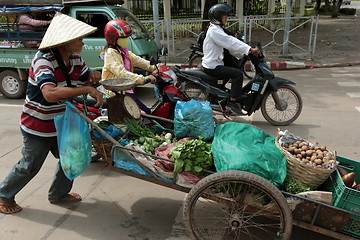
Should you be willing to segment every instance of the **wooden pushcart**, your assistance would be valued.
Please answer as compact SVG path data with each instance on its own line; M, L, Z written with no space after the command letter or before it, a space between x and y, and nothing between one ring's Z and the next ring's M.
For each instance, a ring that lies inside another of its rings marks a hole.
M176 175L164 182L164 177L154 172L137 159L129 155L134 162L144 170L146 174L139 173L111 166L113 170L131 176L173 189L188 193L183 206L183 220L190 237L194 239L270 239L291 239L292 227L294 225L338 239L356 239L360 238L356 233L352 236L346 235L341 231L350 219L360 219L360 214L349 211L293 194L281 191L268 181L260 176L247 172L234 170L219 172L208 172L207 176L191 187L178 184ZM106 137L113 145L112 152L119 150L126 152L135 152L154 159L160 159L166 161L172 161L140 151L122 145L108 134L95 123L77 109L72 109L94 128ZM295 207L289 208L288 199L296 199L297 203Z

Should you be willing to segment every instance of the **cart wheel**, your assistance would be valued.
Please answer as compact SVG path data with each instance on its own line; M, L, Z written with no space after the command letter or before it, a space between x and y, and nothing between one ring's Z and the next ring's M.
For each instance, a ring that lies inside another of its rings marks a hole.
M285 240L290 238L292 230L292 216L291 211L282 193L272 184L263 178L252 173L232 170L211 174L203 179L191 189L184 202L183 215L185 226L192 239L212 239L216 240L223 239L227 239L231 240L238 239L262 240L267 239L280 239Z

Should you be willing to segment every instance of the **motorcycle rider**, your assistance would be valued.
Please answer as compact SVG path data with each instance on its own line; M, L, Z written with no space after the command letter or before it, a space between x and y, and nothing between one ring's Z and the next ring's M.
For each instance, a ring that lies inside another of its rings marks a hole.
M128 39L132 34L131 26L123 20L116 19L108 22L105 27L104 33L107 44L105 49L104 66L102 72L102 79L121 78L132 79L137 84L141 85L148 82L155 83L156 79L153 75L145 76L139 74L133 73L133 66L152 72L156 70L156 66L150 65L150 62L140 57L129 51L127 47L128 43ZM141 110L149 114L151 110L145 106L134 94L133 90L127 90L126 93L134 99L138 104ZM113 92L104 90L110 95L114 95Z
M231 55L241 58L245 55L247 55L251 53L256 55L260 53L259 49L252 47L233 36L226 33L225 29L223 28L227 21L228 16L232 10L232 7L226 4L215 4L210 8L208 13L210 22L203 45L204 56L202 59L202 65L206 74L219 78L231 79L231 93L228 105L232 111L238 114L242 114L241 108L242 110L241 102L247 95L242 94L243 76L241 69L231 66L227 66L224 63L224 50L228 50Z

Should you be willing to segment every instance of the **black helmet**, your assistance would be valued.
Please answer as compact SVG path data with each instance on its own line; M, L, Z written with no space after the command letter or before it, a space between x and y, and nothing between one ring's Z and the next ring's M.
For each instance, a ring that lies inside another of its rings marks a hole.
M221 18L222 20L222 16L226 16L233 10L232 7L226 4L214 4L209 10L208 14L210 22L214 24L221 25L222 25Z

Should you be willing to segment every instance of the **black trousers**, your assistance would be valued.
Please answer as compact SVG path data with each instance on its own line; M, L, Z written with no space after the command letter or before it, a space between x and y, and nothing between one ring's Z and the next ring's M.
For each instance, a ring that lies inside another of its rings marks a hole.
M243 78L243 74L241 70L236 68L225 66L218 66L214 69L208 69L204 68L204 72L207 74L220 79L231 79L231 98L235 98L238 100L240 100L242 93Z

